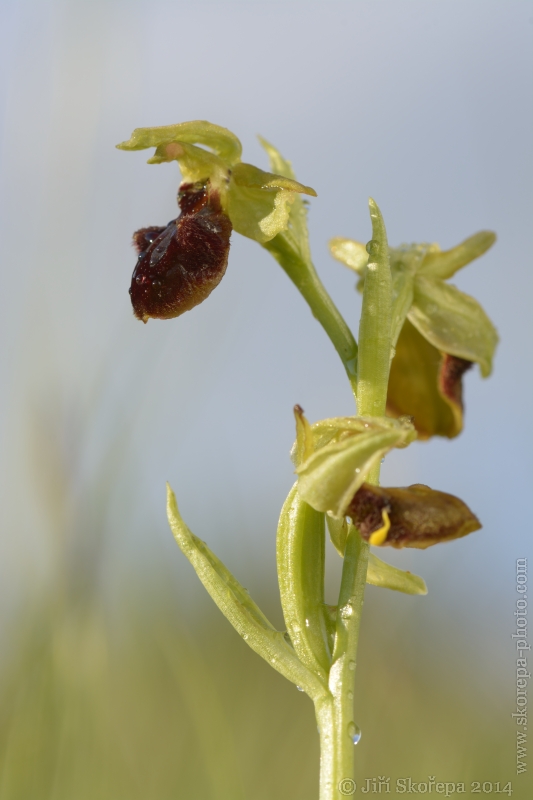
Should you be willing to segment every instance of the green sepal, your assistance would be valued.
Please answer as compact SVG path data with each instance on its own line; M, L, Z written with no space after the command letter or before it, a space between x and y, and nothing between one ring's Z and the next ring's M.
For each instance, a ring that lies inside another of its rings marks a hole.
M387 400L387 413L393 417L408 415L414 418L414 424L420 439L427 439L435 435L452 438L458 435L463 427L462 376L457 367L466 370L468 362L457 364L455 381L451 383L445 379L447 363L451 357L440 352L427 341L407 319L404 324L395 349L395 356L391 364Z
M366 582L372 585L415 595L427 595L427 586L422 578L407 571L403 571L382 561L370 552L368 563ZM327 525L331 540L340 556L344 558L347 539L349 534L355 526L345 518L339 520L326 515Z
M347 417L331 418L309 425L301 409L298 405L295 409L297 439L290 453L299 478L298 489L301 497L314 508L339 519L343 517L347 506L372 469L390 449L406 447L417 437L410 418L404 417L397 420L385 417Z
M407 571L403 571L382 561L370 552L369 557L366 582L372 585L397 591L413 595L426 595L428 590L425 582L422 578Z
M298 182L294 179L284 176L264 171L252 165L245 163L238 163L232 171L232 178L238 186L254 189L263 189L284 190L295 193L303 193L315 197L317 196L315 190Z
M423 276L445 280L453 276L457 271L485 253L496 242L496 234L490 231L481 231L468 238L457 246L447 251L441 251L439 247L433 244L433 250L426 255L420 267L419 274Z
M348 437L328 444L318 450L296 469L299 478L298 489L302 498L318 511L329 512L333 517L341 518L354 495L366 479L369 473L392 448L404 445L415 437L414 428L407 426L382 430L375 430Z
M140 150L152 147L158 147L178 142L194 145L202 145L211 149L228 167L240 161L242 152L242 146L238 138L230 130L206 121L197 120L166 126L160 126L145 128L138 128L134 130L129 140L117 145L117 149L128 150Z
M421 334L438 350L479 364L483 377L487 377L491 372L493 355L498 341L498 335L490 320L478 302L452 285L444 283L441 279L425 278L419 276L415 283L413 303L408 318Z
M304 664L326 682L330 664L330 654L328 640L328 628L324 598L325 538L324 514L318 512L302 500L294 484L281 510L277 534L277 567L281 601L286 627L296 654Z
M248 593L207 546L190 531L179 514L174 493L167 483L167 512L169 524L177 544L193 566L200 580L220 610L249 646L260 655L275 669L306 692L314 700L321 697L327 690L322 681L299 660L293 648L287 641L283 632L277 631L250 597Z

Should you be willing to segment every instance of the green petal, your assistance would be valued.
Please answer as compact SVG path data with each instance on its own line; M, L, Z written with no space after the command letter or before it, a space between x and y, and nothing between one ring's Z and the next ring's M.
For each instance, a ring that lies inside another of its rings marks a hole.
M296 468L314 452L314 436L310 425L305 416L302 408L298 404L294 408L294 413L296 425L296 440L291 451L291 458Z
M390 589L413 595L427 595L427 587L425 582L422 578L407 571L403 571L382 561L371 552L369 556L367 575L367 583L376 586Z
M449 366L447 358L425 339L410 322L406 320L396 346L395 355L391 364L387 398L387 413L394 417L411 416L420 439L427 439L434 435L453 438L461 432L463 425L463 412L461 374L457 370L452 384L447 373ZM463 362L462 372L468 367L469 362Z
M327 445L316 452L297 469L299 493L306 502L318 511L330 512L333 516L339 518L344 515L347 507L370 471L390 449L406 442L412 434L408 429L397 429L374 431L342 439Z
M214 151L226 165L231 166L241 160L242 147L238 138L230 130L206 121L192 121L174 125L135 129L132 134L131 139L116 146L124 150L138 150L165 145L175 142L204 145Z
M153 157L149 159L147 163L152 164L166 163L174 160L178 161L181 173L184 181L193 183L210 179L212 184L224 192L227 183L228 171L223 161L218 156L192 144L174 142L169 144L158 146Z
M489 318L476 300L441 280L417 277L415 284L413 304L409 313L409 320L430 343L440 351L471 361L479 363L482 375L487 378L492 368L492 359L498 339L496 331Z
M288 228L285 234L294 250L307 265L311 260L308 237L307 220L307 212L306 205L300 194L296 194L289 210ZM258 138L267 153L271 169L275 173L295 181L296 177L291 165L274 146L261 137Z
M421 276L443 279L450 278L460 269L486 252L496 241L496 234L490 231L481 231L467 239L457 246L447 251L429 253L425 258L419 270Z
M365 244L353 240L340 237L333 237L329 243L329 248L333 257L362 276L365 271L369 257Z

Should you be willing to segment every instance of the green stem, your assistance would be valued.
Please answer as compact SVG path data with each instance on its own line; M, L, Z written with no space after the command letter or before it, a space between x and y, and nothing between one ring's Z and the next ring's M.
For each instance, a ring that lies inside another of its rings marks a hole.
M354 778L354 748L360 733L353 716L353 701L357 650L365 587L369 548L352 525L347 540L340 591L336 625L335 647L329 677L330 702L317 708L317 716L321 737L321 773L320 800L336 800L345 796L340 787L349 788L346 783Z
M354 775L354 737L360 734L353 720L353 703L357 649L368 563L369 547L354 526L350 526L346 544L337 615L335 641L329 678L329 690L331 698L315 704L321 739L321 763L320 800L340 800L348 794ZM374 201L369 200L373 239L369 245L370 259L366 273L359 336L357 407L360 416L380 416L385 413L391 349L392 286L386 230L380 211ZM378 485L380 468L379 462L365 479L369 482Z
M302 258L295 249L286 235L282 232L270 241L262 244L278 262L303 296L315 317L320 323L333 344L344 366L355 397L357 389L357 363L358 351L357 344L348 326L327 292L311 262Z

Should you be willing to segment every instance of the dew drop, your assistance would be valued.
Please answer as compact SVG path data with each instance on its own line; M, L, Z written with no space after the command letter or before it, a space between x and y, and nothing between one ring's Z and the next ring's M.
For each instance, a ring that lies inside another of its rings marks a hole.
M354 695L353 691L348 691L347 694L347 696L349 700L353 700Z
M360 468L356 468L355 470L356 474L359 474L360 472Z
M350 618L352 616L353 612L353 608L351 604L347 602L347 604L343 606L340 610L341 618L346 619Z
M348 726L348 733L354 745L358 744L361 738L361 731L359 727L352 722Z
M309 619L306 618L305 623L306 627L309 627L310 626L310 622Z
M249 635L245 633L242 638L245 640L247 640L249 637Z
M380 250L380 245L378 241L374 240L370 240L366 245L366 249L370 256L375 256L379 254Z
M301 687L297 685L296 687L298 691L303 692L304 692L304 689Z
M356 663L354 660L350 660L348 666L350 670L354 671L356 667Z
M380 463L383 464L384 464L385 460L385 457L382 458Z

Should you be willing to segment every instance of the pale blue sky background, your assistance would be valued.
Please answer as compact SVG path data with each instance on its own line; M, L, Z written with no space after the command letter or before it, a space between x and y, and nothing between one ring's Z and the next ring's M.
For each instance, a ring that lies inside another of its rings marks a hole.
M391 243L437 240L445 249L480 229L495 229L499 240L491 252L456 277L457 286L479 298L501 333L494 375L483 382L476 371L466 377L466 430L459 440L418 444L387 459L383 482L400 486L416 481L459 494L483 520L484 530L465 540L422 552L393 553L390 559L426 576L432 592L417 608L422 624L450 617L463 626L489 660L505 659L512 625L514 560L527 554L531 539L532 117L533 5L515 0L452 2L218 2L3 0L0 26L2 291L0 297L2 450L0 575L5 609L53 574L52 541L70 558L88 565L94 542L102 543L105 586L115 586L118 574L142 580L166 568L197 603L201 593L167 529L164 510L164 481L173 483L185 518L252 590L275 585L274 541L278 512L293 479L288 453L293 437L292 405L300 402L310 419L353 413L349 388L330 344L281 270L259 246L234 234L227 276L206 303L180 319L144 326L132 317L127 290L135 258L130 242L133 230L176 216L177 165L146 166L147 153L122 153L113 148L137 127L204 118L233 130L243 142L245 161L267 166L255 134L261 133L291 159L298 177L319 192L309 211L315 265L349 323L357 329L359 302L352 275L328 256L327 240L336 234L366 240L371 236L366 199L372 194L383 210ZM401 621L413 601L388 595L378 601Z

